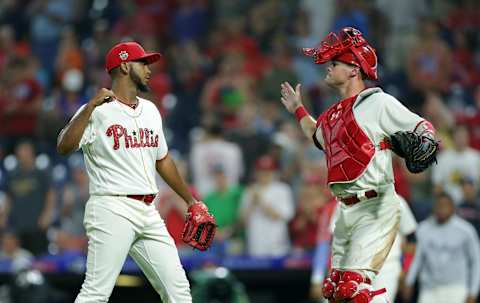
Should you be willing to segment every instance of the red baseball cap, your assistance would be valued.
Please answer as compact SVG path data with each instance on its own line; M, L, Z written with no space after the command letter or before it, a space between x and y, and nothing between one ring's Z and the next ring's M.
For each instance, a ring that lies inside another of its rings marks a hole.
M275 170L278 168L276 163L274 159L269 155L266 155L262 156L255 161L255 169L258 170L266 170L270 171Z
M149 53L145 52L142 46L136 42L125 42L114 45L109 51L106 56L105 68L109 72L114 68L118 66L123 62L127 62L139 60L146 60L148 64L154 63L160 59L161 54L157 52Z

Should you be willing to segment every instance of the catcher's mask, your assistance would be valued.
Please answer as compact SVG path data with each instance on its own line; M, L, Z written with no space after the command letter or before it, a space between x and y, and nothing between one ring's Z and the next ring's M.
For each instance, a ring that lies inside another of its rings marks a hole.
M377 57L375 51L364 38L359 30L351 27L345 27L339 33L332 32L327 35L315 48L303 48L303 53L306 55L314 58L316 64L323 64L329 61L334 60L346 63L360 67L362 71L366 74L369 79L374 80L378 80L377 69Z

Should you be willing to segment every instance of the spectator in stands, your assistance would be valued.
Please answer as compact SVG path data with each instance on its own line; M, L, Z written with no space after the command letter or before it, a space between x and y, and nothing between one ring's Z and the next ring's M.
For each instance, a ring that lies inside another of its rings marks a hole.
M84 63L83 55L77 41L76 33L73 28L67 27L62 30L60 43L58 53L55 64L56 74L56 79L61 80L66 72L73 69L76 70L83 70L85 61Z
M268 155L264 155L257 159L255 166L256 176L255 180L249 184L242 200L241 209L241 219L246 228L247 248L248 253L253 256L283 256L290 251L290 241L288 231L288 223L294 214L294 203L291 188L286 184L278 181L276 175L277 166L272 157Z
M447 193L441 193L436 198L433 216L420 223L417 233L417 247L415 257L406 278L406 285L404 289L404 295L408 302L413 294L412 288L418 276L419 279L419 303L475 303L478 295L480 284L480 243L474 228L471 224L455 215L455 205L453 200Z
M480 202L478 194L478 184L473 179L466 177L468 178L462 178L460 182L463 194L463 199L457 209L457 213L459 216L473 225L477 232L477 235L480 235Z
M330 199L330 196L322 185L322 180L320 176L314 175L304 176L299 195L295 217L293 219L290 223L290 233L294 250L302 252L312 252L317 243L320 217L321 217L326 205Z
M468 140L469 140L467 128L460 125L455 128L454 133L454 148L441 151L438 156L438 165L434 165L432 171L432 180L435 187L433 192L439 193L444 190L450 194L458 206L462 199L462 190L460 184L461 178L470 178L478 185L480 181L480 152L469 147Z
M80 4L72 0L36 0L30 2L25 13L30 18L30 34L33 52L41 62L41 68L45 71L49 78L48 83L52 79L56 57L58 53L59 42L62 30L64 26L74 21L75 13L78 9Z
M452 69L452 58L450 50L446 43L440 37L437 23L434 19L424 18L421 23L419 29L418 41L410 50L407 60L407 71L410 86L414 89L423 92L432 91L440 93L444 93L449 91Z
M218 165L222 166L228 181L228 186L233 186L238 184L243 174L243 156L240 147L235 143L227 141L224 137L222 126L215 121L206 122L205 135L203 138L193 144L190 156L190 161L192 169L193 181L195 186L199 191L202 196L214 190L215 186L215 180L213 172L213 168Z
M213 172L215 180L215 186L214 190L204 196L204 203L207 205L210 212L215 217L218 227L217 232L215 237L215 241L220 242L224 242L229 240L233 236L236 231L239 219L238 211L243 192L243 187L239 185L233 185L229 184L224 169L220 164L213 167Z
M457 115L456 120L457 124L465 124L468 129L470 138L469 141L471 147L477 149L475 150L480 150L480 85L474 89L473 94L473 102L474 108L466 108L464 112Z
M78 69L69 69L64 72L61 81L61 87L55 87L48 98L44 99L43 110L44 110L41 115L39 125L41 125L38 130L39 138L49 142L55 142L59 132L64 125L69 121L80 107L89 100L83 91L84 79L84 73Z
M423 114L425 118L429 120L435 126L437 135L440 141L441 147L445 149L453 146L453 141L451 137L451 132L455 125L455 118L453 114L447 106L441 95L437 93L430 92L426 93L421 108Z
M84 251L87 247L87 239L83 224L85 204L89 197L89 183L83 159L80 155L76 154L70 157L72 181L65 185L62 193L61 208L59 216L60 226L55 240L60 250L67 250Z
M181 197L172 190L163 180L158 174L157 176L157 183L160 189L156 199L157 200L156 205L158 212L165 222L168 230L178 248L184 247L189 249L182 240L182 233L185 222L185 214L187 210L187 206ZM174 151L170 151L171 155L174 157L176 165L180 175L182 176L184 180L189 180L186 161L178 154ZM193 186L189 184L189 190L196 200L202 200L199 195L197 189Z
M183 43L192 40L198 40L203 37L208 30L208 13L206 5L199 1L187 1L183 0L178 2L178 7L175 12L171 22L172 37L178 41Z
M17 167L13 171L9 171L7 177L8 180L6 189L7 199L8 227L14 229L17 233L24 247L36 255L46 252L48 243L46 234L47 230L54 218L55 197L55 193L52 187L50 177L47 171L39 170L35 165L35 150L33 144L29 141L22 141L15 147L15 153L18 163Z
M22 270L28 269L32 265L34 257L33 257L32 253L27 250L22 248L20 240L15 232L12 230L7 229L2 233L0 255L0 261L7 261L11 262L11 268L13 272L18 272Z
M0 115L1 133L13 141L20 136L27 136L31 138L35 136L37 128L37 118L40 112L42 103L43 90L36 78L36 64L32 57L21 58L17 58L11 61L8 70L9 75L6 80L4 105L0 109Z
M223 56L217 74L210 78L205 84L200 101L202 108L204 114L208 114L213 113L217 115L221 118L221 123L227 128L232 128L238 125L238 114L239 110L245 103L253 101L252 83L251 79L245 74L243 65L245 59L243 54L238 51L230 51Z

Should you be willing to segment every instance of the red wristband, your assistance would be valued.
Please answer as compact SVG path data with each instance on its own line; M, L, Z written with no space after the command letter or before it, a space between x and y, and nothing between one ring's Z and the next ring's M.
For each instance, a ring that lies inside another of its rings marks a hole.
M299 106L295 111L295 115L298 122L300 122L302 119L304 117L308 115L309 115L304 106Z

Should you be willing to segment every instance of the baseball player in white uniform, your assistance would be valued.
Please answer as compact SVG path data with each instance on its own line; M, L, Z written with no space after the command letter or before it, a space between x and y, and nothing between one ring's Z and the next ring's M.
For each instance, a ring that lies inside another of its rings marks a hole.
M72 119L59 134L57 149L60 154L64 155L82 148L90 181L90 198L86 204L84 223L89 240L88 245L87 266L86 277L75 303L100 302L107 302L126 258L128 254L134 259L164 302L191 302L191 298L188 280L180 262L176 247L154 205L153 201L158 191L155 179L156 171L160 174L169 186L179 194L189 206L200 202L193 198L170 156L162 128L162 118L154 103L137 96L138 91L147 91L151 72L148 65L159 60L160 53L147 53L138 43L128 42L115 45L106 56L106 68L112 79L112 90L103 88L85 105L81 107Z
M332 270L323 285L323 295L331 302L351 302L355 303L386 302L385 296L380 296L386 289L373 290L371 284L382 266L391 248L399 229L400 217L400 197L395 193L392 166L392 150L403 157L410 171L419 172L425 169L434 161L438 145L434 138L434 128L429 122L410 111L391 95L384 93L379 87L367 88L363 79L377 80L377 58L374 50L358 30L349 27L343 29L338 33L331 33L315 48L304 49L305 54L314 57L315 63L322 64L331 61L324 81L331 87L337 90L343 99L326 110L316 120L308 114L302 103L299 83L295 88L285 81L281 86L282 102L288 111L295 115L307 137L312 138L316 146L325 152L328 172L328 185L339 202L339 213L334 232L332 246Z

